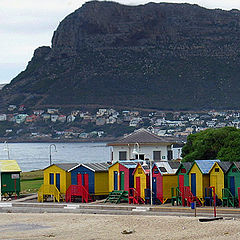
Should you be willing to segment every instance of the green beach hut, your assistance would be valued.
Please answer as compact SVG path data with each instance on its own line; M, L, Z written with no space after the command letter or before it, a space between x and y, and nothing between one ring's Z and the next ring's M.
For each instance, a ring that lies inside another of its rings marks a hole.
M240 162L233 162L233 163L229 169L226 174L227 180L227 184L228 188L226 189L224 189L224 193L222 193L226 196L223 196L227 199L227 203L229 206L229 202L233 207L235 205L238 198L238 188L240 188Z
M11 196L15 194L15 195L19 196L20 190L20 174L21 170L16 160L0 160L1 181L1 194Z

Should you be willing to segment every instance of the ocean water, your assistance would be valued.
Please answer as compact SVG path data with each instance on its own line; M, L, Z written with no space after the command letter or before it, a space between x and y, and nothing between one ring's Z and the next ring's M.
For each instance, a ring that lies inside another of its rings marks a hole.
M101 162L105 162L110 161L111 155L111 151L110 147L106 147L106 143L8 143L9 144L0 143L0 160L7 160L9 151L9 159L13 160L17 160L20 167L23 172L33 170L42 169L49 166L50 160L50 144L56 144L56 153L53 145L51 148L52 163L80 163Z

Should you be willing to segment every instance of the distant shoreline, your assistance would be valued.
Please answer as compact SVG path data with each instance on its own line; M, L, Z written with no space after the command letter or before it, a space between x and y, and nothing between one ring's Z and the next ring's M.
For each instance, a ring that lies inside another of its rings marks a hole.
M116 140L116 138L96 138L78 139L42 139L20 139L22 138L12 139L0 138L0 142L5 142L5 141L9 143L90 143L107 142L111 142Z

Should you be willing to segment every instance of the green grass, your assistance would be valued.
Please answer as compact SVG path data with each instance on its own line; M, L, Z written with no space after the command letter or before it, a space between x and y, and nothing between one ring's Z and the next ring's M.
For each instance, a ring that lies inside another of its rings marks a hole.
M31 193L37 193L37 192L43 183L43 170L35 170L37 171L26 172L22 172L21 175L21 182L20 180L21 188L21 192L22 194Z
M21 192L22 194L31 193L37 193L37 192L43 183L43 179L38 179L40 180L29 180L21 181Z

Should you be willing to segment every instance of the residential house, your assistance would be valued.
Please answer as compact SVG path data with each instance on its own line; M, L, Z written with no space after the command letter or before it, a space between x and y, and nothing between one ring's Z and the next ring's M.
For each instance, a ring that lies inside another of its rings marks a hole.
M47 113L50 114L56 114L60 111L57 109L47 109Z
M33 113L35 115L42 115L44 112L44 110L34 110Z
M75 115L71 114L72 115L67 116L67 123L75 122L73 121L76 119Z
M119 139L114 142L106 144L112 147L112 158L113 162L127 160L136 159L140 159L144 160L144 159L148 158L155 161L167 160L171 160L172 146L175 142L173 139L165 138L159 136L152 133L145 129L139 129L132 133Z
M7 119L7 115L5 114L0 114L0 121L6 121Z
M44 114L42 114L43 121L44 119L45 121L50 119L51 117L51 115L46 113Z
M64 115L59 115L57 120L60 122L64 123L65 122L66 122L67 117Z
M18 107L15 105L9 105L8 107L8 111L13 111Z
M26 117L25 123L26 122L27 123L31 123L36 121L37 120L37 116L33 114L31 115Z
M52 114L50 118L52 122L56 122L58 119L59 115L53 114L53 116Z
M28 115L26 114L19 114L15 116L15 120L17 124L21 124L21 123L25 122L26 118Z

